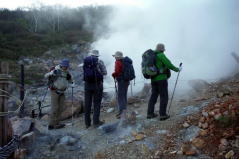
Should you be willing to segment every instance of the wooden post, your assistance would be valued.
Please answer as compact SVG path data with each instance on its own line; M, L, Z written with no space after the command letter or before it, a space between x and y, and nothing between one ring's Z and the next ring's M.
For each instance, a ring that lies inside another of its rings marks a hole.
M21 65L21 74L20 75L21 79L20 94L20 99L23 103L24 97L25 92L24 89L25 89L24 86L24 63L22 60ZM20 114L19 115L20 117L24 117L25 113L24 112L24 102L20 110Z
M0 112L6 112L8 111L7 104L7 100L8 100L6 96L2 96L5 95L7 95L7 93L2 91L8 91L8 86L9 74L8 76L9 71L9 67L8 63L4 62L0 62L0 86L1 92L0 90L0 95L3 95L1 96L0 97ZM0 115L0 145L1 147L7 144L8 140L7 142L8 132L8 128L7 124L8 116L1 117Z

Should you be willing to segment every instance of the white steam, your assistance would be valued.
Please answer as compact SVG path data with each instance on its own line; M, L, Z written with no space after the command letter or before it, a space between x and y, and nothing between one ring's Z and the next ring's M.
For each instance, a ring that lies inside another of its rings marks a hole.
M122 51L127 56L133 59L134 64L137 74L137 82L144 80L141 74L141 57L143 52L150 48L155 49L156 43L164 43L166 47L166 55L176 67L183 61L183 70L180 76L181 84L185 84L187 80L200 78L201 79L210 80L218 79L232 73L239 66L231 55L231 51L239 52L239 21L238 17L239 13L239 1L235 0L196 0L198 1L184 0L177 1L169 0L145 0L144 6L131 7L116 7L112 16L109 25L111 32L107 38L101 39L94 44L94 48L99 50L102 56L101 57L107 65L107 69L109 73L109 77L108 81L111 81L110 76L114 68L114 60L111 55L118 51ZM172 76L170 86L175 79L176 74L172 72Z

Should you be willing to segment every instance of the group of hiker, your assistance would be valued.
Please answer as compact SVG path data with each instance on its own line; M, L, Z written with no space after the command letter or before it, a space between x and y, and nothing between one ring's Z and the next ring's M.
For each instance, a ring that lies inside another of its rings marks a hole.
M154 51L150 49L145 52L142 57L142 72L145 78L151 79L152 93L148 105L147 118L150 119L158 116L154 110L159 94L160 96L160 108L159 110L160 120L167 120L170 116L166 113L168 101L168 84L167 80L170 76L170 70L177 72L181 71L182 67L175 67L165 55L164 53L165 49L164 44L159 43ZM83 73L85 85L85 99L84 101L85 125L87 129L92 125L96 128L105 123L100 119L100 115L101 103L103 95L103 86L104 78L107 74L107 70L103 61L99 59L99 50L94 50L84 59L83 68ZM52 70L44 75L48 78L48 82L51 92L51 108L50 119L48 129L56 129L64 127L65 125L60 123L60 115L64 108L64 103L65 97L64 93L69 86L74 88L74 84L72 76L68 70L70 65L69 59L63 59L59 64L59 65L51 69ZM135 79L135 73L132 60L126 56L124 57L122 51L117 51L113 56L115 59L115 68L112 75L115 85L118 109L116 116L119 120L127 108L127 97L128 87L131 80ZM92 106L93 104L93 123L91 121Z

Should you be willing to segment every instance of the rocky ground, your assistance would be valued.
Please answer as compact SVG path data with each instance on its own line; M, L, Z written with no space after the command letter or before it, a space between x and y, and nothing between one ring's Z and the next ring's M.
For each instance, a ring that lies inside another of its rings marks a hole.
M211 158L219 159L224 158L230 159L239 158L239 127L238 123L239 99L239 74L214 83L209 83L203 80L191 80L188 83L193 89L185 94L176 94L170 111L171 119L164 121L160 121L157 119L146 119L147 105L150 92L150 85L146 84L142 91L134 96L129 98L129 102L128 110L121 120L115 119L116 107L114 97L107 88L104 93L104 98L101 111L101 118L107 123L99 128L93 128L85 129L83 113L83 92L80 69L78 65L89 50L89 46L85 45L77 44L57 50L51 50L43 54L46 58L24 59L26 64L26 72L33 82L26 86L25 117L21 119L10 115L14 133L22 137L22 141L17 154L18 158L37 159L56 159L61 158L68 159L123 159L147 159L195 158L200 158L204 159ZM68 125L64 128L59 130L47 130L50 108L50 96L42 76L50 67L59 63L59 59L64 56L69 57L73 62L71 66L71 71L75 79L77 87L74 90L74 95L72 99L70 88L66 94L66 100L65 109L61 116L62 122ZM16 110L20 103L16 98L19 93L19 86L12 84L10 87L12 96L9 100L8 104L9 110ZM39 114L39 100L44 107L41 114ZM55 60L55 55L61 55L58 60ZM15 74L19 75L19 71L12 70ZM159 109L157 104L156 111Z
M192 81L194 90L195 91L179 96L177 94L171 108L171 119L164 121L160 121L157 119L146 119L147 99L149 87L146 85L142 92L129 99L129 109L121 121L115 118L116 111L114 101L104 100L101 117L107 123L99 128L93 128L85 129L83 115L77 106L75 115L73 119L71 117L71 103L69 98L66 108L67 110L63 122L67 125L64 129L48 131L47 126L48 114L49 110L45 110L43 117L34 119L28 118L20 119L16 118L12 118L13 128L15 132L23 136L20 153L26 158L33 159L47 159L69 158L73 159L84 158L107 159L120 159L124 158L131 159L148 159L194 158L211 159L209 158L222 159L220 158L234 159L239 158L239 127L238 123L239 109L239 75L214 83L206 83L199 81ZM76 100L74 105L81 105ZM79 92L79 96L83 96Z

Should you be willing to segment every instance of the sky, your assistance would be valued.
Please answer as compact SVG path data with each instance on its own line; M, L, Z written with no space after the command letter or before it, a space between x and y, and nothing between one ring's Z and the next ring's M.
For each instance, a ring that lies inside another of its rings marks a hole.
M141 0L9 0L11 1L5 0L0 0L0 8L4 8L15 9L19 7L28 7L34 4L39 4L39 3L47 5L52 5L59 4L70 7L76 7L84 5L106 5L110 4L117 5L128 5L139 6L143 4L143 1Z

